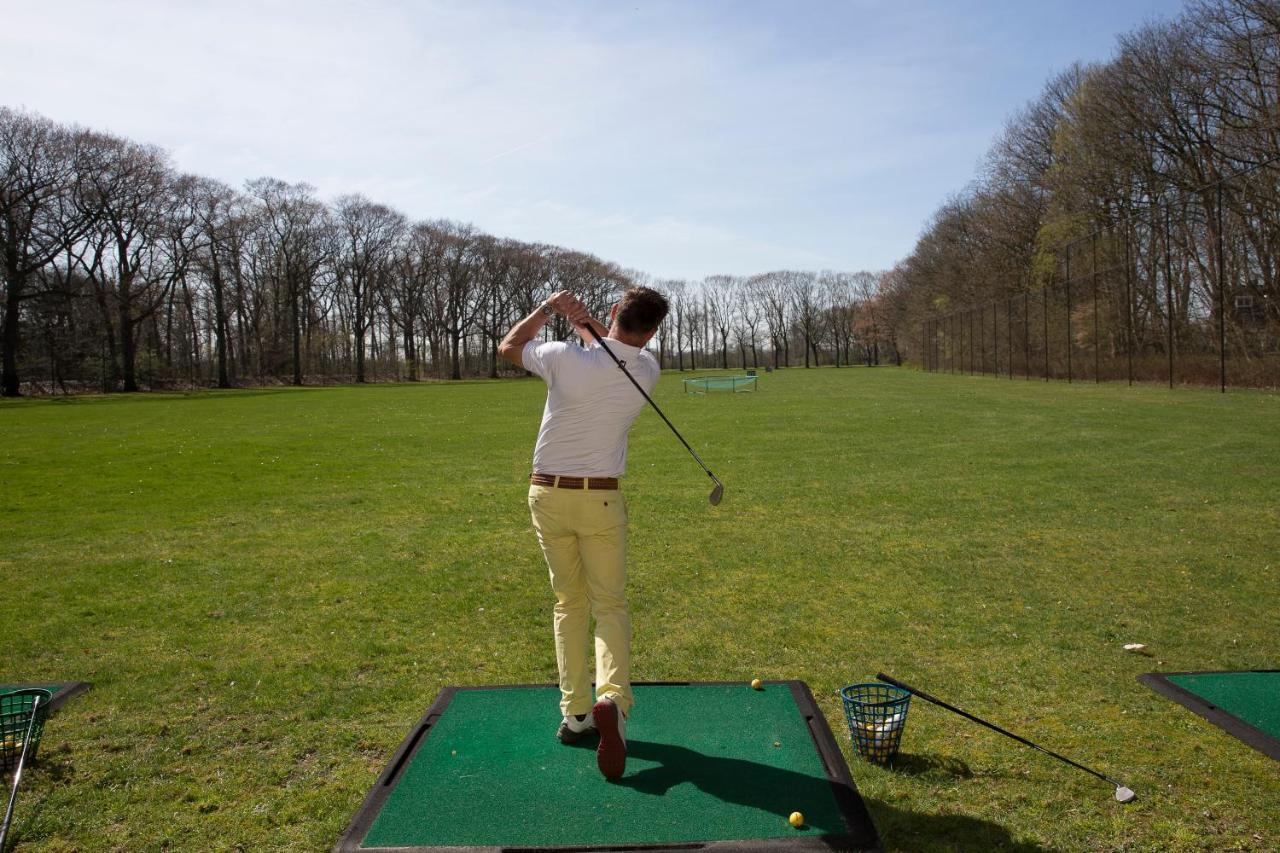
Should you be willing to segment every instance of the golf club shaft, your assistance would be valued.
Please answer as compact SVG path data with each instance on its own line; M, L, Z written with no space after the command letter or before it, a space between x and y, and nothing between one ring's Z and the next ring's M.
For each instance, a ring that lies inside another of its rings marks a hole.
M1061 755L1038 745L1033 742L958 708L916 688L895 679L883 673L878 673L876 678L881 681L901 688L929 702L973 721L1086 772L1119 788L1120 784L1098 772Z
M18 764L15 770L12 788L0 832L0 853L3 853L15 804L19 784L30 743L40 699L36 694L33 702L27 729L24 737L22 749Z
M594 338L604 349L636 388L659 415L713 481L719 484L718 480L694 450L682 436L670 421L626 368L624 363L617 357L591 324L584 324Z

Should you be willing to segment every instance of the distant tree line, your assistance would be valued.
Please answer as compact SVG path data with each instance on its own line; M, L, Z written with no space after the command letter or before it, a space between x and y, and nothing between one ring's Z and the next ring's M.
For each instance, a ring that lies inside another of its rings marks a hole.
M494 237L452 220L412 221L402 213L357 194L322 201L313 187L264 177L239 188L176 170L165 152L154 146L0 107L0 265L4 394L198 386L496 376L513 371L497 357L497 345L511 324L559 288L573 290L601 317L624 287L641 281L666 290L674 307L657 343L665 367L687 368L878 361L884 351L896 354L895 327L880 295L881 274L777 272L746 278L714 276L702 282L658 281L579 251ZM562 339L571 331L558 321L546 333Z
M1049 81L1039 98L1014 115L992 146L974 184L939 208L911 254L888 275L910 358L934 368L1110 378L1136 373L1139 378L1179 374L1183 381L1217 380L1218 355L1236 382L1280 383L1280 80L1280 5L1273 0L1202 0L1190 4L1178 20L1149 24L1123 36L1111 62L1070 68Z

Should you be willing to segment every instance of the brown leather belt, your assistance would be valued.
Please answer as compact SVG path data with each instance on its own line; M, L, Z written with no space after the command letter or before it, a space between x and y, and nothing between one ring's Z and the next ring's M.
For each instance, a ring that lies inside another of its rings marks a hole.
M573 489L606 490L619 490L619 478L613 478L570 476L533 473L530 478L530 482L535 485Z

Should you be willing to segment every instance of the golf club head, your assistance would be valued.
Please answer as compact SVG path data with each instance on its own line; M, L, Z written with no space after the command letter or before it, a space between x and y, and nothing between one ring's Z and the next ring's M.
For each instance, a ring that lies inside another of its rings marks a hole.
M719 505L722 499L724 488L722 484L716 480L716 484L709 496L709 501L712 506L716 506Z
M1115 793L1115 799L1121 803L1128 803L1135 799L1136 795L1134 791L1124 786L1117 786Z

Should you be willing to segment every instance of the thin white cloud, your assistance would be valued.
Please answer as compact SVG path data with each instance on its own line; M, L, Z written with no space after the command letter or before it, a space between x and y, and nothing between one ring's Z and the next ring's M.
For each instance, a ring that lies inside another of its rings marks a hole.
M499 153L483 159L478 162L482 165L489 163L509 156L528 149L545 142L551 138L550 134L538 139L533 140L506 150Z

